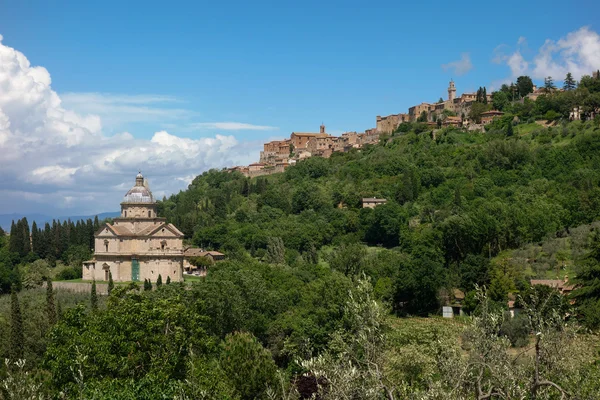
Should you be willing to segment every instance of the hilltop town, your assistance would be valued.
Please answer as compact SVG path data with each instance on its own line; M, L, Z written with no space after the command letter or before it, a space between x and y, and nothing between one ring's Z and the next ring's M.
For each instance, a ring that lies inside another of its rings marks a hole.
M346 132L339 136L330 135L326 131L325 125L321 124L319 132L292 132L289 139L277 140L265 143L258 162L245 166L238 166L228 169L232 171L238 171L249 178L283 172L286 168L301 160L314 156L328 158L335 152L346 152L352 149L359 149L366 145L378 143L381 135L388 135L396 131L401 124L409 122L422 122L434 128L440 128L449 126L460 127L474 131L481 131L485 126L505 113L493 109L482 112L477 120L472 119L472 108L475 103L492 104L492 94L487 94L485 87L476 92L464 93L457 97L455 82L451 80L447 89L448 95L447 100L440 99L437 103L430 103L424 102L409 108L407 113L401 113L384 116L376 116L376 126L361 133L353 132ZM535 100L541 95L546 93L544 88L538 88L533 84L533 91L524 98Z

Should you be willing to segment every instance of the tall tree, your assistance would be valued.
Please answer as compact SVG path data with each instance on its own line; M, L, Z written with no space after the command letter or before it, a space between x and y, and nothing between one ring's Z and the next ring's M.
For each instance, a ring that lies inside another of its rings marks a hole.
M483 87L482 96L482 100L483 104L487 104L488 103L487 96L487 92L486 87Z
M544 88L546 93L552 93L556 88L554 84L553 79L551 76L549 76L544 79Z
M16 225L14 219L11 223L9 243L9 251L15 253L20 254L20 250L22 247L21 239L22 239L21 235L18 232L18 228L17 224L19 224L20 220L17 221Z
M47 280L46 301L46 310L48 321L51 326L55 324L57 321L56 304L55 306L53 287L52 281L49 277Z
M112 277L112 273L109 271L108 289L108 294L110 294L114 288L114 282Z
M568 72L565 78L564 83L563 89L567 91L575 89L577 84L575 80L570 72Z
M528 94L533 92L533 83L530 77L528 76L520 76L517 78L516 85L517 91L519 95L519 97L524 97Z
M11 292L11 324L10 347L10 355L12 360L24 359L24 337L22 316L18 297L14 286Z
M26 217L24 217L21 221L22 248L20 252L21 256L24 257L28 255L31 250L31 240L29 224Z
M159 274L157 279L156 284L157 289L161 287L162 285L162 278L161 274Z
M98 309L98 299L96 287L96 282L97 281L93 280L91 288L91 296L90 294L91 308L94 312L95 311Z

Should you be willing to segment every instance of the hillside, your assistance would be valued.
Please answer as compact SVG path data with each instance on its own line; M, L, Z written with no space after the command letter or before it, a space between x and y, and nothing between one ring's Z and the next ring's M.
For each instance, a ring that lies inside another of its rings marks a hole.
M359 152L336 153L329 159L311 158L289 168L284 173L250 180L239 174L213 170L198 176L186 190L160 203L160 213L178 226L194 244L232 254L245 250L258 259L264 257L270 237L281 237L285 246L287 263L294 263L300 254L306 259L323 246L359 243L393 250L390 254L403 260L393 267L391 279L415 258L424 259L433 266L439 285L449 284L469 291L475 283L486 283L488 260L506 249L516 249L526 244L565 234L569 228L594 221L600 214L599 166L600 130L597 121L577 121L547 128L532 123L513 125L513 136L507 137L506 130L495 127L484 133L470 133L451 128L436 131L434 140L431 130L420 124L411 125L409 132L398 132ZM361 209L362 197L386 198L388 203L373 209ZM544 271L534 271L534 275L546 276Z

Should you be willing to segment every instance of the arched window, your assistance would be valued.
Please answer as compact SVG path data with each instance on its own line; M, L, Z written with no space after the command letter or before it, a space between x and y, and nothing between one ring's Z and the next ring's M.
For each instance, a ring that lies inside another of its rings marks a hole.
M105 252L108 252L109 250L109 244L108 240L104 240Z
M148 212L148 218L151 218L151 213L153 212L149 211Z
M127 215L127 211L124 211L124 216L126 219Z

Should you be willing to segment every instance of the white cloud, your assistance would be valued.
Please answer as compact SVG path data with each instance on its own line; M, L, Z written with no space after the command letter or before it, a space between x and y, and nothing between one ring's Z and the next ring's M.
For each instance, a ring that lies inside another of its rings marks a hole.
M234 131L247 130L262 131L275 130L279 128L271 126L254 125L246 123L234 122L209 122L207 123L194 123L189 125L188 129L193 130L212 129Z
M192 118L197 114L187 109L172 106L179 105L182 101L172 96L156 95L125 95L119 94L86 92L80 93L69 92L60 95L63 106L79 113L97 115L106 123L113 127L127 123L146 122L173 121Z
M460 60L455 61L442 65L442 68L447 71L449 70L455 74L459 76L463 75L470 71L473 67L471 61L469 53L462 53Z
M517 48L514 52L507 54L503 53L507 46L502 45L495 48L493 61L497 63L505 63L511 70L511 75L502 82L510 81L521 75L527 75L540 80L551 75L556 81L564 78L568 72L572 73L575 79L579 79L584 75L589 75L600 67L600 35L588 27L583 27L556 41L548 38L530 60L526 60L522 54L521 47L526 45L525 37L520 37L517 43Z
M66 94L67 101L52 90L50 74L44 67L32 67L24 54L0 42L0 169L0 209L9 212L50 211L67 207L68 213L77 214L116 210L126 189L133 185L138 168L154 182L153 191L157 194L169 194L183 189L192 178L207 169L246 164L255 159L259 150L258 143L241 143L232 135L222 135L196 139L182 138L164 131L155 132L150 140L137 139L127 132L109 136L103 130L106 120L116 108L123 106L122 116L128 120L151 116L159 123L172 118L171 112L153 105L177 103L178 99L156 95L130 96L90 93ZM239 123L217 123L212 129L265 129L269 127ZM77 110L67 107L69 103L78 103Z

